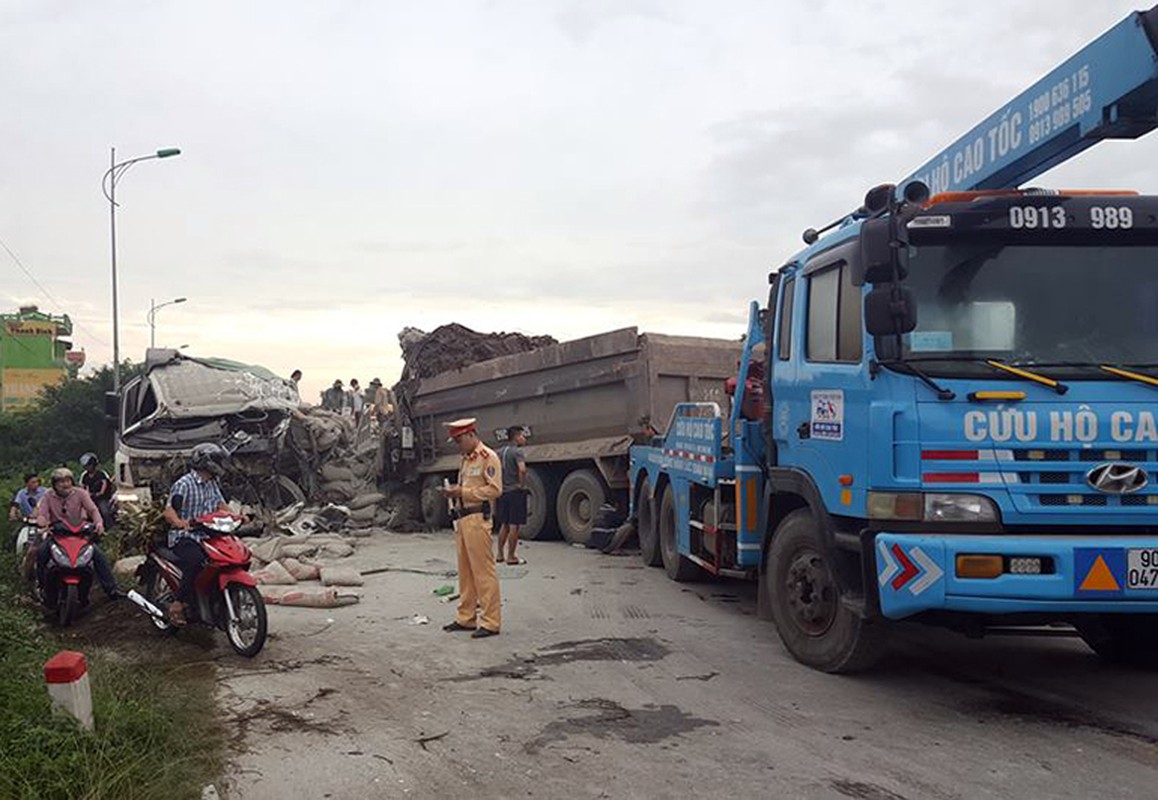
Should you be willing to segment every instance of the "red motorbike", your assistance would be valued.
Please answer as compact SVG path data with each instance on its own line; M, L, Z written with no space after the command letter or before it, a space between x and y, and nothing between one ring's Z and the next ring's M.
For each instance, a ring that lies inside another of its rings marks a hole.
M255 580L248 571L251 561L251 553L245 544L233 534L242 523L241 518L225 513L213 513L197 519L191 529L206 535L200 542L207 560L194 582L195 600L186 606L187 624L199 624L223 630L233 650L241 656L253 657L263 648L267 635L267 612ZM168 547L152 545L137 574L145 594L130 591L127 597L150 615L153 623L160 631L173 632L176 628L168 618L166 610L176 598L181 576L176 556Z
M39 587L40 600L46 609L54 613L58 624L64 627L70 625L80 613L81 608L88 605L90 592L94 579L93 565L94 547L89 538L95 533L95 527L87 522L75 526L64 522L56 522L39 546L48 548L49 558L43 585Z

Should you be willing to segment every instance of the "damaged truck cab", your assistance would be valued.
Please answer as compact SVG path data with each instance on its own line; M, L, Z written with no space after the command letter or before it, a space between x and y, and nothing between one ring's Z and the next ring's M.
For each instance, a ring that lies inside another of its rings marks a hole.
M1125 192L1056 192L1016 189L1020 184L1104 138L1134 138L1154 128L1158 101L1158 8L1128 17L897 186L878 187L826 237L807 231L807 247L772 276L767 310L754 305L730 414L711 404L681 404L661 444L632 449L633 504L645 561L662 564L676 581L710 574L760 579L760 611L773 620L786 647L801 662L828 672L852 671L876 660L892 621L914 619L979 634L991 629L1069 622L1097 653L1114 660L1158 662L1158 338L1158 197ZM765 403L745 402L754 363L762 363Z
M149 349L141 376L126 383L116 403L117 439L114 474L121 500L146 502L164 499L172 482L186 471L185 461L194 446L203 442L230 443L235 467L227 476L229 496L252 508L278 508L304 499L304 492L293 478L300 473L289 428L300 403L294 385L261 367L219 359L190 358L172 349Z

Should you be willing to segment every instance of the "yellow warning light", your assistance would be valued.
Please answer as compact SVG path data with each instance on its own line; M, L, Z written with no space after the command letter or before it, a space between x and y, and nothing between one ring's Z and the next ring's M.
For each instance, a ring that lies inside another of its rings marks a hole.
M963 578L988 579L996 578L1004 573L1004 559L1002 555L982 554L961 554L956 556L956 576Z

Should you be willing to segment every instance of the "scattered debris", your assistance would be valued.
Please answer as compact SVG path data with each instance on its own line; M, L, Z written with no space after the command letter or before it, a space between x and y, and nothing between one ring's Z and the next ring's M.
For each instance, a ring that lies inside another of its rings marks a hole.
M459 600L461 596L459 592L455 592L440 599L440 602L446 604Z
M445 584L431 591L434 595L442 597L454 593L455 587L450 584Z
M113 568L114 575L121 577L131 577L135 575L138 569L144 562L146 556L130 556L116 561Z
M322 585L327 586L360 586L364 584L364 579L360 573L355 569L351 567L325 566L320 569Z
M407 623L411 625L424 625L429 624L430 620L428 616L421 614L415 614Z
M680 681L689 680L708 681L720 674L716 671L712 671L705 674L697 675L676 676L675 680Z
M450 731L445 731L441 733L427 736L421 736L415 740L424 751L427 750L426 745L431 742L440 740L448 735Z

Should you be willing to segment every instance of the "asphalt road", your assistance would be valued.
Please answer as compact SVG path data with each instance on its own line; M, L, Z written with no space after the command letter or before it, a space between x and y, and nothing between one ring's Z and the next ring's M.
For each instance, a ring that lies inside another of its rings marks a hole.
M556 543L530 543L524 550L527 567L503 567L503 635L482 641L440 630L453 614L431 591L448 580L433 574L392 571L369 576L361 605L331 610L270 608L272 639L258 659L247 662L230 655L220 640L215 651L233 758L222 793L235 798L519 797L566 798L756 797L885 800L940 798L1158 798L1158 675L1106 668L1077 639L1003 637L976 641L921 627L902 629L890 658L872 674L849 677L824 676L797 664L784 652L771 625L755 618L753 586L735 582L677 585L632 557L606 556ZM362 569L393 567L437 573L454 567L450 534L376 534L353 558ZM430 617L429 625L410 624L415 613Z

